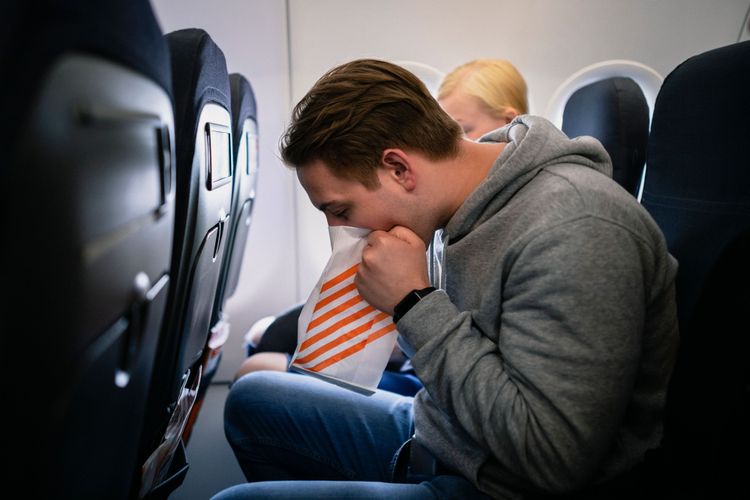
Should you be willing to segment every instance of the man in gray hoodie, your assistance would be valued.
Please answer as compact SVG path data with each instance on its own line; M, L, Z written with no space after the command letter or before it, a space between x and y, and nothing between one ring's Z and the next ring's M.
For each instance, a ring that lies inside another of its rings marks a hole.
M355 282L361 295L375 307L392 315L424 388L413 399L378 393L368 398L313 379L292 374L259 372L240 379L232 389L226 407L226 434L249 481L278 480L239 486L221 493L219 497L309 498L515 498L568 493L615 495L617 487L660 441L666 390L678 343L674 285L677 263L669 254L659 228L638 202L611 179L611 165L605 149L593 138L569 139L545 119L526 115L474 142L462 138L460 128L442 111L416 77L397 66L374 60L358 60L341 66L324 75L296 107L281 150L286 163L293 166L312 203L326 214L329 224L371 228ZM420 452L433 466L420 476L399 475L401 463L410 461L414 473ZM440 228L442 252L427 264L426 247Z

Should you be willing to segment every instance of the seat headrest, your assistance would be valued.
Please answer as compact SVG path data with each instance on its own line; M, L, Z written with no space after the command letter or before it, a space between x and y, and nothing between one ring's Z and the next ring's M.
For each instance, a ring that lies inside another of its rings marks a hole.
M239 147L241 140L241 130L246 119L250 119L257 122L257 111L256 102L253 90L247 79L239 73L234 73L229 75L231 93L232 109L233 148L234 158L237 158Z
M638 84L644 94L650 112L649 121L653 112L654 103L664 78L651 67L637 61L618 59L613 59L592 64L579 70L565 80L554 92L548 103L545 115L553 123L561 129L564 107L571 95L580 88L603 79L614 77L625 77L630 78Z
M646 156L649 124L649 111L647 102L639 85L632 78L622 77L611 77L585 86L574 92L564 106L562 129L570 138L585 135L596 137L608 152L612 160L614 180L631 193L636 194Z
M165 35L170 50L175 104L175 120L177 151L178 158L192 158L199 117L202 109L208 103L214 103L231 112L231 103L226 61L223 53L206 31L196 28L190 28L172 32Z
M750 150L747 145L750 129L750 40L712 50L695 56L682 63L666 78L658 96L651 131L646 189L658 189L660 196L726 203L741 202L750 210Z
M155 80L171 96L171 80L168 51L163 39L161 30L148 0L134 0L125 2L113 0L74 0L58 1L48 0L40 2L15 2L24 5L15 11L16 19L7 38L11 48L6 48L10 68L3 67L3 74L12 74L21 91L34 84L60 55L71 52L79 52L101 56L126 66Z
M7 18L2 20L3 39L0 72L0 94L7 103L4 107L7 116L15 119L25 116L31 100L38 90L44 76L60 56L75 52L97 56L125 66L150 78L162 87L168 95L172 96L172 84L168 49L149 0L120 1L116 0L44 0L36 2L13 1Z
M750 133L750 95L750 40L708 51L688 59L671 72L665 80L656 101L649 141L646 178L641 202L651 214L664 232L670 251L679 261L680 269L677 280L677 293L681 330L687 325L699 301L705 283L717 262L742 234L750 229L750 150L746 144ZM721 293L733 293L727 286ZM735 276L741 275L738 262Z

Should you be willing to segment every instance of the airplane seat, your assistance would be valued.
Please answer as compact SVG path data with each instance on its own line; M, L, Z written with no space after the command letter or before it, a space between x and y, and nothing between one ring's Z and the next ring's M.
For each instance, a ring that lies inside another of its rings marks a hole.
M746 143L750 134L750 45L749 41L719 48L691 57L671 72L664 82L656 102L649 141L648 169L641 201L664 232L670 251L678 259L677 300L680 334L680 347L668 394L662 455L669 472L664 479L665 498L750 498L750 486L745 477L750 466L748 451L750 447L750 340L745 313L750 301L750 152Z
M233 193L238 216L233 221L233 227L230 232L232 245L232 257L226 266L224 300L233 296L238 284L255 199L259 164L259 140L257 106L254 92L248 80L242 75L234 73L229 75L232 97L233 129L233 149L236 159L235 163L237 172L234 178Z
M173 279L170 285L165 325L158 351L154 379L150 391L140 456L144 466L139 495L151 498L164 498L182 483L188 467L187 460L182 456L184 443L183 436L201 381L203 352L207 342L213 305L215 300L226 245L232 193L232 142L230 90L225 56L208 33L201 29L189 28L168 33L165 37L170 50L175 103L176 172L175 177L175 225L172 259Z
M229 75L232 107L232 130L234 166L232 184L231 214L227 225L228 229L225 254L211 318L208 340L203 354L202 367L202 379L192 411L183 434L183 440L187 443L203 403L205 394L218 368L221 358L223 347L229 337L231 324L224 310L226 302L236 291L242 266L255 197L258 167L258 145L257 108L253 90L246 78L239 74L233 73Z
M138 472L138 444L167 298L174 217L172 88L168 49L149 1L140 0L128 2L72 0L67 2L12 2L11 24L3 28L2 94L5 125L0 140L5 159L0 175L0 215L9 234L2 247L6 292L0 315L4 359L2 376L6 427L2 448L6 458L6 487L39 498L129 498L132 478Z
M587 85L575 91L564 105L562 129L570 138L586 135L596 137L609 153L612 163L614 180L636 197L645 161L649 127L649 116L648 105L639 85L631 78L621 77L611 77Z
M232 184L231 219L229 223L227 235L227 251L223 264L211 321L211 330L206 353L203 389L207 386L218 366L221 350L229 334L229 322L224 310L225 303L236 291L243 262L255 198L259 162L258 151L257 105L252 87L245 77L237 73L231 73L229 79L231 92L233 153L235 160Z
M644 64L628 60L609 60L587 66L572 75L557 88L548 104L546 116L570 137L589 135L599 139L609 154L613 164L613 179L640 200L639 191L645 171L644 163L650 123L656 96L663 80L657 72Z

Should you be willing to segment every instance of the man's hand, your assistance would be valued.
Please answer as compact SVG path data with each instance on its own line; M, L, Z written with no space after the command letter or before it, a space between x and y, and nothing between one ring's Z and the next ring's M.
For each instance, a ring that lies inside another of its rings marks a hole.
M396 226L387 232L379 230L371 232L368 236L367 245L363 250L361 263L354 281L362 297L370 304L380 310L392 315L394 306L412 290L424 288L430 285L427 273L426 250L423 240L412 231L402 226Z

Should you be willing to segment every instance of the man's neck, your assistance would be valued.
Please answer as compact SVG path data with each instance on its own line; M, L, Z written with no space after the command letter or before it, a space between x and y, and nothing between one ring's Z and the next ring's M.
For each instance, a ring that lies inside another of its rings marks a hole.
M450 202L447 207L447 218L444 222L448 220L463 203L466 199L484 180L504 148L506 143L479 143L464 139L460 144L459 154L454 158L448 161L448 168L442 170L448 174L445 181L450 188Z

